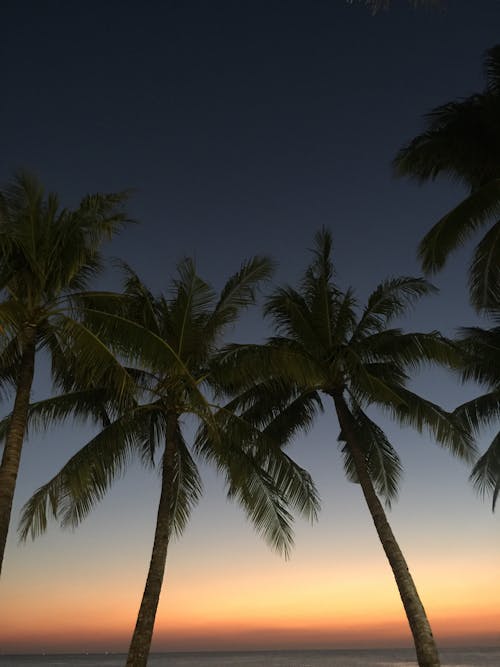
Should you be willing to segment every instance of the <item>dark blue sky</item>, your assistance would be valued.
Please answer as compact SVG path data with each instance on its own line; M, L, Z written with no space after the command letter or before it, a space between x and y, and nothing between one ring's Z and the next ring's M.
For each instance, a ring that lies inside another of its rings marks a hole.
M340 0L288 0L149 2L7 2L4 6L1 51L3 93L0 114L0 182L4 182L17 165L32 169L70 204L87 191L137 188L129 208L143 225L125 234L113 248L160 287L165 269L184 253L195 254L202 271L215 282L222 280L242 256L258 251L270 252L287 267L303 265L313 232L324 224L333 230L341 270L348 256L346 281L363 285L366 274L409 271L417 240L456 195L447 186L419 188L392 179L390 162L398 148L421 128L421 115L435 105L481 88L481 54L497 41L500 6L497 0L448 0L445 12L415 11L402 0L394 0L391 11L372 16L361 4L350 5ZM296 270L284 275L292 281Z
M412 10L406 0L393 0L391 10L374 16L360 3L352 5L340 0L222 0L69 2L52 0L6 1L2 4L0 128L0 183L5 183L17 166L31 169L70 206L88 192L136 188L128 209L142 224L127 229L107 250L129 262L155 291L164 288L183 254L194 255L202 275L219 287L247 255L268 252L280 262L276 280L295 283L307 262L314 232L325 224L333 233L336 265L341 285L353 284L362 298L385 276L419 273L415 247L429 227L458 201L464 192L445 181L423 186L392 178L391 161L399 148L422 129L422 115L435 106L482 89L482 53L500 41L500 2L496 0L447 0L445 11ZM400 498L390 518L430 599L445 600L463 590L462 601L486 599L492 583L476 574L498 571L498 520L470 489L465 466L430 444L429 438L388 426L388 434L398 448L407 470ZM60 582L73 582L76 568L87 568L94 589L113 598L125 575L132 584L122 589L131 610L139 599L149 552L158 489L154 477L134 468L74 535L61 534L54 526L41 541L20 549L12 533L4 581L6 600L19 600L19 582L45 600L52 597L47 571L52 568ZM298 439L291 451L317 480L324 506L319 528L298 528L295 566L305 582L312 571L324 572L324 582L356 557L364 559L359 570L379 581L376 563L390 576L357 489L346 482L336 450L337 424L328 414L308 437ZM221 480L205 469L207 494L182 541L173 548L169 569L174 587L183 568L185 586L193 578L188 566L203 549L205 564L196 563L197 576L210 583L216 569L223 580L229 563L237 562L242 572L269 569L278 582L281 563L255 537L238 510L224 503ZM467 301L465 272L470 248L459 252L435 281L443 293L421 304L407 326L415 330L440 329L448 333L475 320ZM15 503L14 522L22 503L90 436L88 430L69 427L32 438L25 449ZM421 374L415 385L420 392L450 408L477 392L440 371ZM266 334L257 310L245 317L235 336L247 339ZM328 604L338 594L321 583L310 588L313 604ZM49 390L42 374L33 395L39 399ZM88 594L76 592L67 614ZM107 275L99 284L118 286L117 279Z

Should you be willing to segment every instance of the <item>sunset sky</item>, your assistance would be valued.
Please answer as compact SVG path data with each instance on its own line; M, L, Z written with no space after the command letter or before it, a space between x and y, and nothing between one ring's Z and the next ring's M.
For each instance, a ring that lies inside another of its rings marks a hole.
M412 10L404 0L393 0L392 10L372 16L363 5L335 0L188 0L139 3L123 2L6 1L0 55L3 66L0 111L0 183L6 183L17 166L31 169L71 207L87 192L135 188L128 210L142 224L129 228L106 249L130 263L154 291L164 289L183 255L194 256L200 274L219 288L245 257L266 252L280 262L274 283L295 283L309 260L313 235L323 224L332 231L339 284L352 285L363 300L379 281L391 275L419 274L415 248L426 230L465 193L444 180L422 186L393 178L391 161L398 149L422 129L422 115L437 105L483 88L481 61L484 51L500 41L500 3L496 0L447 0L444 11ZM289 453L313 474L322 498L322 513L314 527L298 519L293 556L285 562L256 535L238 506L226 502L223 481L202 465L205 493L183 537L170 546L165 583L156 622L153 650L239 649L410 646L411 641L401 602L359 488L345 480L337 446L338 424L328 409L312 431L294 441ZM157 475L133 466L76 532L62 531L54 523L37 542L18 545L15 530L22 504L93 434L91 426L66 424L43 434L32 434L24 450L0 592L0 652L126 650L141 597L150 555L159 488ZM422 435L398 428L379 417L406 466L400 494L389 516L441 645L500 644L499 518L468 484L469 469ZM465 273L471 245L453 256L446 270L433 279L442 294L422 302L402 327L425 331L439 329L447 334L478 321L468 305ZM429 370L414 379L414 389L450 409L480 392L442 371ZM226 339L258 341L270 333L255 308ZM40 358L33 399L49 396L46 360ZM110 270L96 285L117 289L120 277ZM478 441L484 450L491 431Z

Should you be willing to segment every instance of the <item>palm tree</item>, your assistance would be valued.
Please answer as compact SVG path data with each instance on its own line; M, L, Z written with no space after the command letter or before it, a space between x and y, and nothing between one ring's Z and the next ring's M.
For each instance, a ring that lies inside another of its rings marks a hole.
M435 272L442 268L450 254L472 236L478 229L488 224L492 225L475 249L469 272L471 301L478 310L494 305L500 282L500 223L498 219L500 212L500 44L485 52L486 87L483 92L437 107L426 116L426 129L398 152L394 164L397 174L413 177L422 182L435 179L439 174L443 174L469 188L469 195L435 224L422 240L418 250L424 271Z
M210 286L197 275L192 260L183 260L167 297L153 295L130 268L126 267L125 297L93 295L94 311L87 305L87 322L131 365L128 371L135 383L137 400L115 418L68 462L57 475L39 490L25 506L21 523L21 537L34 536L45 529L49 512L64 525L76 526L103 495L134 454L147 466L161 468L161 488L153 547L144 591L128 654L127 665L141 667L147 664L171 535L180 535L201 493L201 481L193 455L197 454L214 463L225 476L229 495L241 503L257 530L277 549L287 553L292 543L290 505L313 519L319 506L316 492L308 474L291 461L279 447L274 447L242 418L212 402L211 379L214 356L224 330L235 321L240 311L254 301L256 285L270 275L272 264L265 258L257 257L245 263L229 280L218 298ZM32 405L30 415L40 423L69 414L73 410L69 400L62 398L60 403ZM192 415L203 427L206 445L189 447L183 434L182 418Z
M397 453L382 430L366 413L366 407L377 406L389 412L399 423L430 431L437 441L459 456L469 459L474 451L467 433L445 410L407 389L408 371L428 362L455 363L457 355L452 346L437 333L403 333L400 329L388 327L394 318L403 314L416 299L435 290L421 278L394 278L381 283L370 296L360 316L352 290L341 292L334 283L331 259L331 236L326 230L316 236L315 259L304 274L299 291L287 286L276 290L267 301L265 313L274 323L277 333L266 345L232 346L224 351L219 362L221 383L241 393L232 406L241 408L242 418L257 424L277 440L286 440L302 426L308 426L321 405L321 395L332 401L340 426L339 438L347 477L360 485L380 540L393 572L414 638L419 666L435 667L441 663L425 611L403 555L389 524L379 496L389 502L395 497L401 466Z
M121 207L126 197L125 193L87 195L75 210L61 209L56 194L45 194L37 179L25 172L20 172L0 193L0 288L3 300L0 304L0 329L3 335L0 345L1 383L13 388L15 399L4 443L3 455L0 467L0 572L2 566L25 431L37 351L43 348L51 354L55 374L77 356L80 363L74 370L81 376L93 366L95 375L105 370L103 353L92 334L73 318L72 295L85 289L90 278L97 273L101 265L99 246L123 226L127 219ZM110 378L117 379L112 371Z

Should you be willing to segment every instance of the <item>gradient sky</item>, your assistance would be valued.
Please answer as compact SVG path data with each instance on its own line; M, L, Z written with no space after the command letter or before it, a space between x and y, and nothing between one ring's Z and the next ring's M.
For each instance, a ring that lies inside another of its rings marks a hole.
M414 248L429 227L464 194L445 181L421 187L392 178L390 163L396 151L422 128L422 114L434 106L482 89L481 55L498 41L499 0L448 0L445 12L414 11L402 0L394 0L392 10L372 17L364 7L336 0L194 0L136 3L121 1L70 3L56 0L19 2L6 1L2 10L0 133L0 182L5 183L17 166L29 167L70 206L87 192L136 188L129 210L142 224L126 230L107 250L129 262L155 291L164 288L183 254L194 256L200 273L219 287L246 256L265 251L280 261L275 282L295 282L306 263L314 232L324 225L332 229L339 282L353 285L362 299L385 276L419 273ZM157 618L153 650L241 648L350 647L410 645L409 633L396 588L358 487L345 481L336 442L338 424L327 413L307 437L297 438L290 451L312 473L322 495L323 511L315 527L298 521L293 557L286 563L257 537L239 508L226 502L221 478L203 466L205 494L184 536L170 547L166 578ZM61 531L55 524L37 542L19 546L11 530L0 590L0 651L126 650L144 585L152 539L159 488L157 476L133 467L75 533ZM443 644L500 644L499 571L499 519L468 485L468 469L424 437L381 420L405 464L404 481L390 519L410 566L439 641ZM13 516L16 523L22 503L92 434L91 428L69 425L31 436L24 450ZM417 330L441 329L445 333L476 321L467 301L464 272L470 247L458 253L435 281L442 295L422 302L405 326ZM415 389L450 409L479 392L442 372L427 371L414 380ZM244 317L231 339L256 340L268 334L257 309ZM45 361L40 359L34 397L48 396ZM118 277L110 272L98 285L118 287Z

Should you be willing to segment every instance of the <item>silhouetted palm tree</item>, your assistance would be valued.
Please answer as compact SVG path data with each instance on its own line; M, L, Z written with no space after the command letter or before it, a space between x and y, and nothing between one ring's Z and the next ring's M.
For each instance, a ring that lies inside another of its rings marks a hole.
M398 455L382 430L366 413L366 407L378 406L391 414L398 422L421 430L426 427L437 441L462 458L469 459L473 452L471 441L457 420L436 405L407 389L408 372L429 361L455 365L458 356L452 346L437 333L405 333L389 326L395 317L402 315L415 300L434 290L430 284L419 278L394 278L381 283L370 296L366 306L360 315L352 290L341 292L333 280L333 268L330 257L331 239L327 231L317 234L314 260L305 273L298 291L288 286L276 290L268 300L265 311L274 323L277 335L265 345L233 346L224 351L219 363L221 383L239 393L232 407L241 410L245 420L255 423L277 441L286 441L300 428L309 426L321 405L321 395L332 401L340 426L340 441L347 477L360 485L380 540L393 572L413 635L419 666L434 667L440 664L437 650L427 617L404 557L389 524L378 495L389 501L395 497L401 468Z
M101 268L99 245L122 227L127 218L121 209L125 194L99 194L86 196L75 210L61 209L56 194L45 195L41 186L33 176L21 171L0 193L0 289L3 300L0 304L0 327L3 335L0 344L0 363L2 380L14 388L15 401L4 443L3 455L0 467L0 571L2 566L26 425L27 414L34 373L36 351L43 348L51 354L55 374L77 356L79 361L74 370L82 376L91 366L96 376L105 372L106 366L102 350L92 334L73 317L74 293L86 289L89 279ZM109 380L122 381L109 370Z
M471 300L476 308L481 309L494 306L500 280L500 162L500 44L487 51L485 57L486 88L483 92L436 108L426 116L427 129L398 152L394 162L397 174L414 177L421 182L435 179L438 175L443 174L463 184L470 190L470 194L432 227L420 244L419 254L425 271L437 271L442 268L451 252L461 245L480 228L488 224L492 225L475 249L469 272Z
M267 259L257 257L246 263L226 284L218 298L210 286L197 275L192 262L186 259L178 266L178 278L173 281L168 297L154 296L128 267L124 296L94 295L86 301L87 324L132 366L128 371L135 382L137 400L108 424L96 437L76 454L51 481L38 490L24 508L21 525L21 537L44 531L49 511L64 525L77 525L103 495L131 457L136 455L148 466L161 468L161 486L153 548L144 592L126 664L139 667L147 664L164 573L168 547L172 533L181 534L201 493L201 483L193 452L213 462L225 476L229 495L240 502L257 529L276 549L287 552L292 543L291 518L287 504L314 518L318 505L316 493L308 474L295 464L277 447L273 447L240 417L213 403L211 378L215 352L226 327L235 321L240 311L254 301L256 284L270 275L271 264ZM205 429L205 447L190 448L184 438L181 419L187 415L194 416ZM32 406L30 416L40 422L54 418L54 408L46 403ZM71 404L64 398L59 417L71 411Z

